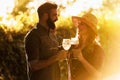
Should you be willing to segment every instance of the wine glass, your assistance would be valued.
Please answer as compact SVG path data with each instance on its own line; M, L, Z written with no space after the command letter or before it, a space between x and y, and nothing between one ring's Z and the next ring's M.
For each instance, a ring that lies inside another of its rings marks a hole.
M65 50L69 50L71 46L71 39L63 39L62 44L62 46ZM71 74L70 67L69 58L68 58L70 54L68 54L68 56L66 60L68 67L68 80L71 80Z
M78 45L79 43L79 39L75 37L76 38L71 38L71 45Z

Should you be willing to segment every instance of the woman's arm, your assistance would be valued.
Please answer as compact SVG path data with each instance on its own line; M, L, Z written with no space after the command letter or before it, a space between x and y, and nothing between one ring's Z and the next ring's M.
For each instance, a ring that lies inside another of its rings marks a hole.
M92 65L83 57L82 53L79 53L78 60L81 62L88 73L94 75L96 77L101 77L101 72L98 70Z
M81 49L75 50L74 48L73 53L74 51L74 57L78 59L83 65L83 66L86 70L88 73L93 75L97 78L101 78L102 76L100 70L98 70L86 60L82 54ZM97 53L96 52L96 54L97 54ZM91 55L92 55L92 54L91 53Z

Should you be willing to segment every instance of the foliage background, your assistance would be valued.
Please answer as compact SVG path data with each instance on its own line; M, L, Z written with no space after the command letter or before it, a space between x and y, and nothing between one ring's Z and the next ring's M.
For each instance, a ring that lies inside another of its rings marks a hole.
M15 5L14 9L13 9L12 13L8 14L8 17L6 18L8 22L3 23L3 16L0 16L0 80L27 80L27 76L26 61L26 56L24 50L24 37L29 30L34 27L38 20L36 12L31 13L29 12L35 9L33 8L27 8L26 5L30 2L29 0L25 0L21 2L20 0L15 0L20 4ZM119 28L120 26L119 21L120 23L120 18L118 17L111 18L112 16L116 16L115 12L118 12L114 10L118 7L120 7L120 1L118 0L104 0L103 5L100 9L95 10L95 12L91 9L88 11L94 12L98 18L99 20L99 32L101 41L100 41L105 51L105 56L106 58L105 63L105 67L103 68L103 72L104 76L106 76L117 73L120 73L120 68L119 70L120 64L118 64L120 60L119 57L120 53L120 40L119 36L120 32ZM62 38L66 38L74 37L75 35L75 28L72 23L71 20L70 16L68 17L59 16L59 22L56 23L57 27L57 34L61 43ZM64 68L65 64L66 63L61 63L61 68L63 72L62 76L63 78L63 80L66 80L66 77L63 75L67 75L66 70L66 68ZM60 10L64 10L65 8L64 6L60 5ZM83 13L78 14L78 16L82 16L81 15L86 12L81 12ZM77 0L73 0L73 2L75 1Z

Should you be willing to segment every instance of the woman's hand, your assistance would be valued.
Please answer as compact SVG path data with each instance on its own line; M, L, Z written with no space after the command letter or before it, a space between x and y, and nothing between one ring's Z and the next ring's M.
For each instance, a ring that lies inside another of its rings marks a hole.
M81 61L84 60L84 57L83 57L81 49L80 48L78 49L72 49L73 54L73 58L78 59Z

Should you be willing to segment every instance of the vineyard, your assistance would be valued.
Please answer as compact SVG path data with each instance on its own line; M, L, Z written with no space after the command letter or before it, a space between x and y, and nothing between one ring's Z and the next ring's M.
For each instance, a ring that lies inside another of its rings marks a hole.
M28 31L34 27L38 21L38 19L36 11L34 7L35 6L30 7L26 7L30 2L29 0L25 0L21 3L20 4L19 0L15 0L16 2L16 6L15 4L11 11L4 14L1 14L2 13L3 13L0 9L0 79L1 80L27 80L26 58L26 55L24 49L24 37ZM105 65L103 71L104 76L108 76L114 74L120 73L120 68L119 70L120 64L119 65L120 58L119 60L120 52L120 39L119 35L120 33L120 29L119 31L120 26L119 21L120 23L120 15L119 17L120 8L119 10L120 5L120 1L118 0L114 0L108 1L110 0L104 0L102 5L98 8L90 7L88 9L82 10L78 13L77 12L77 16L80 16L86 12L90 11L95 14L98 18L99 21L98 26L99 35L101 44L103 47L105 51L105 58L106 56ZM79 0L71 0L71 2L68 1L68 5L66 6L61 3L59 9L59 17L57 22L56 23L57 28L56 35L63 38L66 37L70 38L75 36L75 28L72 23L71 20L71 15L65 17L60 11L64 11L68 8L66 7L68 6L72 6L73 4L74 3L78 1L79 3ZM64 67L65 64L62 64L61 67ZM66 80L64 76L62 80ZM62 39L59 39L59 41L60 43ZM63 74L67 74L64 72L63 70Z

